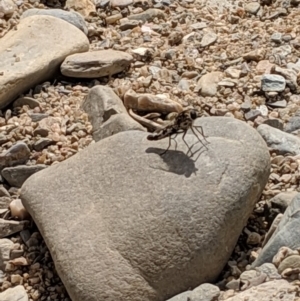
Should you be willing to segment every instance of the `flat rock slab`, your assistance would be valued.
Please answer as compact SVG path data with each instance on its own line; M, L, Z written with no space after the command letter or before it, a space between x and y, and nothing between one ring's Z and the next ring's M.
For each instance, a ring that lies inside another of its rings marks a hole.
M271 149L279 154L283 155L287 154L296 155L300 154L300 141L299 137L282 131L266 124L262 124L257 127L257 130L266 142L268 146Z
M171 150L163 156L158 155L168 146L168 139L157 141L147 141L147 133L140 131L130 131L119 133L96 143L63 162L32 175L23 185L21 192L22 202L33 218L42 234L54 260L57 270L73 301L123 300L128 301L162 301L203 283L215 281L231 254L236 242L266 183L270 172L270 157L265 142L255 130L246 124L233 118L211 117L198 119L196 123L202 126L209 141L208 150L202 149L191 158L186 156L187 148L179 135L175 152L173 142ZM185 138L195 152L202 146L193 134L189 133Z
M25 165L22 165L11 167L4 168L1 172L1 174L4 178L11 186L16 187L21 187L22 185L25 181L27 179L33 174L47 167L47 166L42 164L38 164L36 165L29 166Z
M78 78L97 78L105 76L113 75L119 73L123 71L129 67L133 59L131 55L125 52L113 50L101 50L97 51L75 54L68 56L64 61L61 66L61 73L66 76Z
M299 228L300 226L300 193L298 193L293 199L291 203L286 210L282 218L273 234L267 243L259 254L258 258L252 263L252 267L257 267L267 262L272 262L273 258L277 253L281 247L288 247L294 250L300 248Z
M89 47L89 42L84 33L74 26L65 21L55 17L42 15L36 15L22 19L18 25L17 30L12 30L5 35L1 40L0 47L0 72L4 73L0 77L0 109L6 106L16 98L20 94L24 92L33 86L50 78L59 70L59 66L67 56L75 53L88 51Z

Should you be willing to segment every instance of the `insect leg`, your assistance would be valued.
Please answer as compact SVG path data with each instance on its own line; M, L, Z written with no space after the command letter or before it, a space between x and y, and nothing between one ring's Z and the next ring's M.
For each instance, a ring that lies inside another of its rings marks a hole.
M184 131L184 133L182 137L182 139L188 148L187 156L188 155L190 151L192 154L191 148L187 143L185 139L184 138L187 132L187 131L188 130Z
M193 126L193 128L195 128L198 133L201 134L201 135L207 143L210 143L206 140L207 136L206 135L205 137L202 126Z
M203 143L194 130L192 126L191 129L193 133L197 138L200 143L207 149L207 146ZM205 139L204 137L205 141L208 141Z

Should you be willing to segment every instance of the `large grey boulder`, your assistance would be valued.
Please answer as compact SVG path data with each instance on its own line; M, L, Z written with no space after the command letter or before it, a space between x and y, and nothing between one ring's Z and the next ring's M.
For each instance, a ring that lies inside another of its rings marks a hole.
M286 210L277 227L273 234L267 243L259 254L258 258L252 263L252 268L257 267L267 262L272 262L273 258L277 253L281 247L285 246L291 249L296 249L300 248L300 239L299 235L300 219L300 193L298 193L293 199L291 203Z
M175 152L173 143L170 151L163 156L158 155L168 146L168 139L157 141L147 141L147 133L140 131L124 131L93 144L70 159L32 175L24 184L21 190L22 202L32 216L43 236L54 260L57 270L73 301L117 301L162 301L188 289L216 279L226 263L248 218L268 179L270 167L269 153L265 143L258 133L245 123L232 118L212 117L197 120L197 125L202 125L210 143L207 150L203 149L191 158L186 155L187 149L179 134ZM197 142L195 136L189 133L185 136L189 145ZM193 146L193 153L202 145L198 143Z
M0 48L0 109L6 106L16 98L19 94L23 93L35 85L52 77L55 72L59 70L59 66L68 55L89 50L89 42L85 34L73 25L65 21L55 17L42 15L34 15L21 20L16 29L9 32L1 39Z

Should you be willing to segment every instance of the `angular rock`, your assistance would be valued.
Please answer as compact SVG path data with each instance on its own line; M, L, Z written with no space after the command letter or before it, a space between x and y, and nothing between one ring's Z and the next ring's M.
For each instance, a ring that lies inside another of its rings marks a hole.
M282 33L276 32L272 34L271 39L272 41L276 43L280 43L282 40Z
M297 72L291 69L286 69L275 65L273 68L273 72L282 76L285 78L287 86L289 86L292 91L293 91L297 90L298 86L297 81Z
M5 268L6 263L9 261L10 257L10 252L14 244L11 240L5 238L1 238L3 239L0 239L0 270L4 270Z
M237 294L230 298L226 299L226 301L240 301L244 300L251 301L266 300L279 301L283 300L290 301L294 301L296 294L297 286L290 284L287 280L281 279L279 280L275 280L260 284Z
M26 10L22 15L20 19L25 18L34 15L47 15L62 19L63 20L73 25L79 29L86 35L88 34L88 30L84 19L81 14L80 14L75 11L67 11L60 9L37 9L34 8Z
M106 76L110 76L119 73L123 71L129 67L133 59L131 55L125 52L113 50L101 50L97 51L83 53L70 55L65 59L60 68L63 75L71 77L80 78L96 78Z
M4 168L26 163L30 156L30 150L27 145L26 143L19 141L21 142L18 142L7 150L4 154L0 154L0 171Z
M14 286L16 287L6 289L4 292L0 293L0 300L7 301L29 301L27 293L25 289L22 285L17 285L19 286Z
M144 94L139 94L131 89L125 93L124 98L124 104L127 109L133 109L138 111L149 112L169 113L174 112L180 112L183 110L182 106L178 103L167 98L163 97L159 95L154 95L146 93Z
M64 59L71 54L81 52L88 51L89 47L89 42L86 36L76 27L60 19L50 16L41 16L32 16L22 19L18 25L16 30L11 30L1 39L0 48L0 72L4 72L0 79L0 108L4 108L20 94L24 92L33 86L52 77L57 70ZM59 31L59 38L57 34Z
M217 34L213 32L209 32L205 34L204 35L200 43L201 48L202 47L206 47L213 44L215 41L216 43L217 38L218 38Z
M263 124L265 124L275 128L279 130L283 131L283 124L281 120L279 119L268 119L264 121Z
M266 142L268 146L269 147L273 150L282 155L289 153L293 155L295 155L300 154L300 141L299 137L286 133L275 128L267 125L268 124L262 124L257 127L257 130Z
M246 112L244 116L247 121L249 120L254 121L257 117L262 115L261 111L256 109L255 110L253 109L251 110L247 112Z
M90 89L88 96L85 100L82 106L85 111L88 115L91 123L93 127L93 138L96 142L104 138L122 131L137 130L146 131L139 123L134 120L128 115L123 103L120 98L116 95L110 87L102 86L98 85Z
M284 127L285 132L290 133L300 129L300 116L293 116L288 122L285 127L285 129Z
M3 238L19 232L23 230L25 226L29 225L27 224L29 223L25 221L21 221L5 220L1 218L0 219L0 238Z
M165 15L163 11L159 9L151 8L141 13L133 15L129 15L127 18L130 20L136 20L145 22L149 22L154 21L152 20L156 18L161 19L165 19Z
M273 258L281 247L288 247L292 249L296 249L300 248L300 239L298 230L300 225L300 193L298 193L293 199L291 203L285 212L277 228L267 243L259 254L257 259L252 263L252 267L256 267L261 265L267 262L272 262Z
M49 117L49 114L43 113L33 113L29 114L29 116L32 120L33 122L37 122L45 118Z
M256 14L260 8L260 4L257 2L250 2L246 4L245 5L245 11L251 14Z
M48 146L56 143L54 142L56 141L51 140L53 139L45 138L40 138L40 139L36 141L33 145L33 149L37 151L41 151L42 150Z
M1 171L1 174L5 180L9 183L10 186L17 187L21 187L23 184L30 176L39 171L46 168L48 166L41 164L36 164L38 165L33 165L29 166L25 165L21 165L13 167L9 167L5 168Z
M199 80L197 84L196 91L199 91L200 95L205 96L214 96L217 92L218 82L222 80L223 76L223 73L218 71L213 72L209 73L208 73L202 76Z
M285 79L284 77L280 75L270 74L266 74L262 76L261 83L262 90L266 92L281 92L285 89L286 83Z
M38 136L38 135L42 137L46 137L51 133L55 132L60 133L61 128L62 118L60 117L56 117L50 116L46 118L44 118L40 121L39 122L37 128L33 131L34 136Z
M269 152L264 142L253 128L243 122L230 118L207 117L196 120L195 124L202 126L210 144L197 159L186 156L187 148L179 135L177 142L177 151L173 148L163 156L158 155L169 145L167 140L147 141L147 133L139 131L122 132L93 144L60 164L54 165L32 176L22 185L21 198L42 234L51 253L57 270L73 301L123 300L142 301L164 300L190 288L216 279L226 263L268 179L270 166ZM188 133L185 138L189 145L196 143L193 148L194 152L201 147L192 133ZM88 254L88 261L83 254Z
M189 300L192 301L212 301L217 300L217 299L220 294L220 290L217 286L207 283L205 283L196 288L190 293Z
M96 7L93 0L66 0L65 5L65 9L72 10L73 10L81 14L82 16L87 17L92 13L96 13Z
M120 20L120 30L123 31L130 29L132 29L138 26L139 26L140 22L141 21L135 20L129 20L128 18L124 18Z
M283 100L279 100L274 102L268 102L267 105L271 107L278 108L285 108L287 105L287 101L285 99L281 99Z
M282 214L287 208L291 202L292 200L298 193L297 191L290 191L288 192L282 192L271 198L269 202L270 202L273 208L277 208L281 210L280 211Z
M256 70L258 74L271 73L272 67L275 65L271 63L270 64L269 60L261 60L261 62L260 60L256 66Z

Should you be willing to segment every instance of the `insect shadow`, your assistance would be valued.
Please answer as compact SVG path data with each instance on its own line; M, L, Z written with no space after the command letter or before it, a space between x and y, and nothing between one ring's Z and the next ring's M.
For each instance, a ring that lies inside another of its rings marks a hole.
M159 155L159 157L163 159L164 163L169 167L166 169L162 167L161 166L157 167L150 166L151 168L163 170L163 171L175 173L179 175L184 175L185 177L189 177L194 173L195 175L198 170L195 165L195 163L203 151L202 150L201 152L199 148L199 153L196 158L197 159L194 159L183 152L178 150L168 150L168 152L163 156L161 156L161 152L162 150L161 148L149 147L150 148L146 149L146 153L154 153L158 155ZM197 150L194 154L198 152Z

